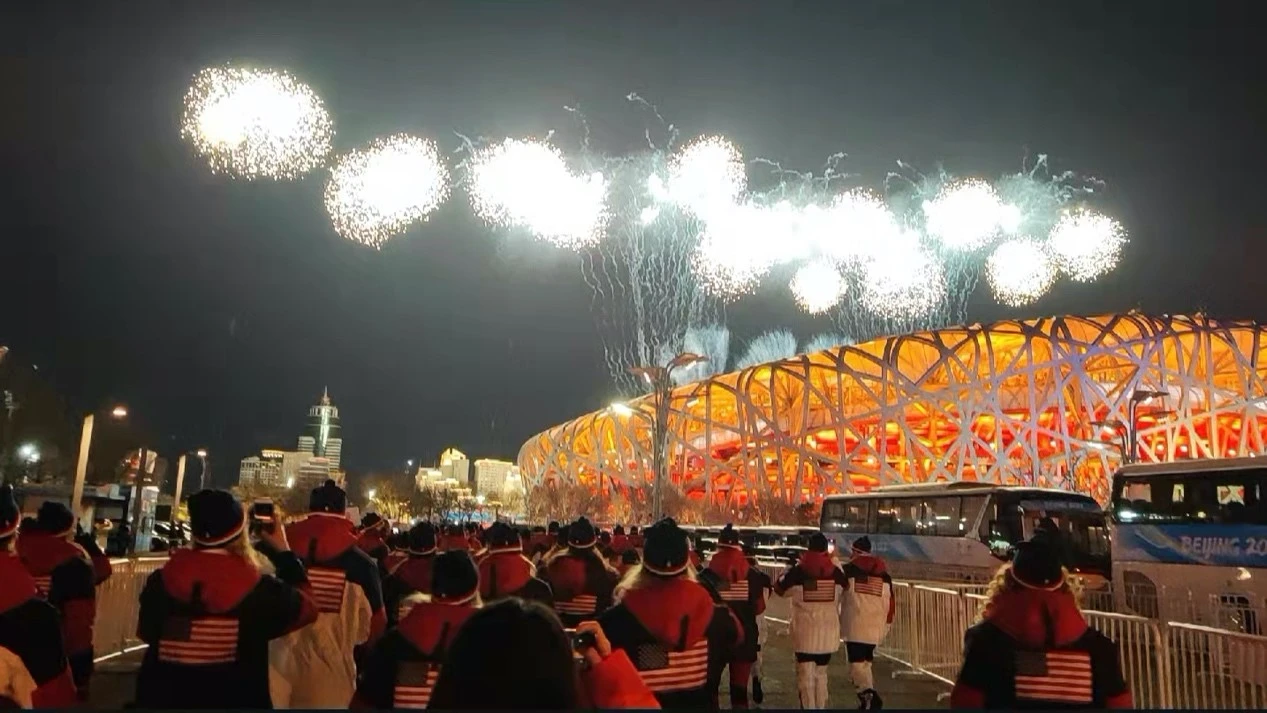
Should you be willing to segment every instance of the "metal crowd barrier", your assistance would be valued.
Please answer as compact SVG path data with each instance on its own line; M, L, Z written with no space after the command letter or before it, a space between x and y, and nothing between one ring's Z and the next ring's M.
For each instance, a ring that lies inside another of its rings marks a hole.
M98 663L145 647L136 637L140 594L150 574L159 569L167 560L166 556L145 556L137 558L111 559L113 572L110 578L99 586L96 593L96 616L94 632L94 650Z
M1180 622L1166 622L1139 616L1083 609L1088 623L1118 643L1122 668L1137 708L1222 708L1250 709L1267 707L1267 638ZM952 686L962 663L964 631L975 623L986 596L968 591L901 582L895 583L896 618L878 653L908 669L894 675L923 675Z

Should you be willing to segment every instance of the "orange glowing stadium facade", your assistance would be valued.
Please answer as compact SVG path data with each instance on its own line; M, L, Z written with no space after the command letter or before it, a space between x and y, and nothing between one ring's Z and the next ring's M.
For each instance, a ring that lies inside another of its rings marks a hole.
M959 327L885 338L768 363L675 388L671 398L667 457L671 480L689 496L741 507L752 498L777 497L799 504L831 494L888 484L967 480L1059 487L1107 499L1108 476L1132 447L1139 463L1267 453L1267 333L1257 323L1131 313L1090 317L1065 316ZM528 487L573 480L607 492L651 483L653 399L646 396L627 405L591 413L534 436L520 449L519 464Z

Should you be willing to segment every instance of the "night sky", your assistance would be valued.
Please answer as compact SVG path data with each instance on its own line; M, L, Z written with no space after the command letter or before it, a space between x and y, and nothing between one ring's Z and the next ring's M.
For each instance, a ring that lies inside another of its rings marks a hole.
M5 2L0 18L0 341L39 366L77 410L122 398L168 449L208 446L218 483L235 481L238 459L265 446L293 447L307 409L327 385L344 418L344 462L351 471L396 467L454 444L471 455L513 458L528 435L613 399L585 287L573 256L478 226L460 189L438 215L376 253L336 237L320 203L325 171L291 183L239 183L213 176L179 139L180 100L193 75L204 66L237 60L288 69L317 89L334 117L338 152L399 130L434 137L447 152L459 146L454 134L536 136L571 125L563 106L579 104L590 117L596 143L614 154L639 145L643 123L623 97L633 90L652 101L685 135L724 133L746 152L809 171L835 150L850 153L846 168L877 186L896 159L987 178L1018 169L1026 154L1049 153L1054 168L1094 175L1108 184L1097 206L1121 219L1132 235L1121 270L1091 286L1062 283L1038 304L1020 311L994 306L983 285L974 297L972 319L1127 309L1267 319L1262 283L1267 204L1263 165L1267 121L1261 3L699 0L439 1L63 2ZM781 284L727 310L736 341L782 325L805 337L831 327L798 313Z

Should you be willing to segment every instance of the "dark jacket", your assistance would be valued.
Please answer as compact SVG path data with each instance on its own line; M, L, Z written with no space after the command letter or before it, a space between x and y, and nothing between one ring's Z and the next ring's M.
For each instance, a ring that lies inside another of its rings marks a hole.
M734 650L742 641L742 631L725 605L717 605L703 586L683 578L655 580L646 587L624 591L621 602L601 615L599 621L613 648L625 651L663 708L710 708L716 706L716 695L724 666L734 658Z
M449 646L453 642L461 626L477 609L467 604L451 604L424 602L413 607L406 616L374 645L367 658L351 707L377 709L410 708L426 708Z
M593 549L571 549L557 554L547 561L543 568L541 577L552 589L554 609L566 627L573 628L583 621L593 618L611 606L613 590L618 581L618 576Z
M62 634L57 609L37 594L36 583L15 553L0 552L0 647L7 648L19 657L36 685L31 699L35 708L69 708L77 705L76 692L62 640Z
M951 707L997 709L1132 708L1132 698L1122 672L1116 643L1087 625L1070 593L1015 588L998 595L986 613L985 620L969 629L965 635L964 662L951 695Z
M416 593L430 594L432 585L432 568L436 558L434 550L426 554L411 554L392 571L383 583L383 593L388 623L394 626L402 619L404 601L410 596Z
M140 598L138 637L148 645L138 677L136 703L143 708L270 708L268 642L314 622L319 614L301 561L291 552L270 553L278 576L262 575L253 564L223 551L182 549L173 551L169 562L149 577Z

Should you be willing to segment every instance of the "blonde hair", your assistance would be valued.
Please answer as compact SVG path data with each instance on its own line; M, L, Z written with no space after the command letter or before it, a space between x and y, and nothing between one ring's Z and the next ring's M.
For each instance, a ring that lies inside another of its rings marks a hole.
M644 570L643 564L640 562L630 567L614 589L613 598L618 602L625 592L636 589L641 589L669 579L683 578L696 583L698 578L693 567L687 566L683 573L670 577L663 577Z
M1017 578L1012 575L1012 563L1008 562L1001 566L995 573L988 585L984 601L978 612L978 622L986 619L997 599L1007 592L1027 588ZM1072 595L1075 605L1081 612L1083 588L1080 581L1071 575L1067 569L1062 567L1063 582L1059 588L1053 591L1067 592Z

